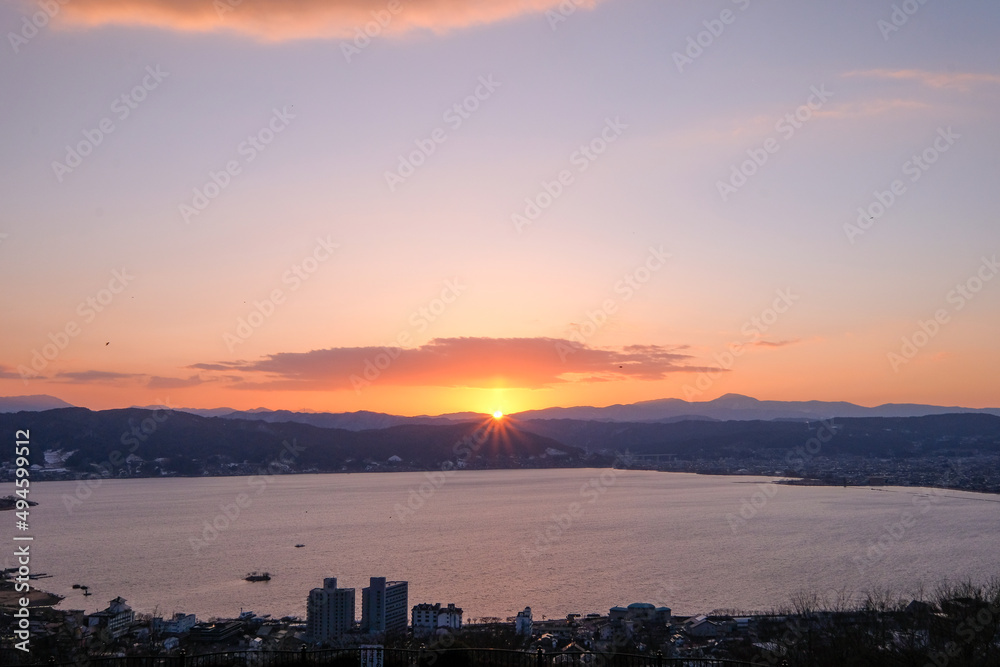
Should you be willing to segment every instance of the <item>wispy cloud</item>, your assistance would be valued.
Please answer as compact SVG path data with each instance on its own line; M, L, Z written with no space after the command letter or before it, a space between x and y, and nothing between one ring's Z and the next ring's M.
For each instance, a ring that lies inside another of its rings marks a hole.
M774 348L782 347L795 344L801 341L798 339L791 339L787 340L779 340L775 341L759 340L751 342L750 345L761 347Z
M195 365L198 369L209 366L238 372L247 380L237 386L242 389L313 390L351 388L351 376L369 379L377 375L377 382L389 385L420 386L537 388L570 382L595 382L632 379L659 380L674 372L699 372L712 369L690 364L692 356L677 352L682 348L653 345L635 345L618 348L593 348L566 339L539 338L439 338L415 349L362 347L324 349L300 353L290 352L271 354L259 360Z
M474 25L491 23L555 8L562 0L395 0L323 0L185 0L74 0L63 5L59 18L65 24L78 27L94 27L108 25L148 26L188 32L207 32L221 30L232 30L266 41L320 38L350 38L380 16L384 24L379 34L396 35L418 29L440 32ZM574 0L574 4L589 8L602 0Z
M58 382L74 384L115 383L124 380L132 380L138 378L145 377L140 374L133 374L94 370L86 370L88 371L66 372L57 373L52 380Z
M841 76L848 77L855 77L915 82L919 84L933 88L950 88L967 91L980 84L991 85L1000 85L1000 75L985 73L961 72L934 72L925 70L907 69L901 70L879 69L846 72Z
M199 385L205 382L200 376L196 375L187 378L177 378L157 376L151 376L147 383L147 387L151 389L175 389L186 388Z
M932 108L932 105L921 101L909 99L878 99L872 100L836 104L815 112L814 116L822 118L840 119L851 118L862 118L903 111L922 110Z
M17 372L4 365L0 365L0 379L21 379L21 375Z

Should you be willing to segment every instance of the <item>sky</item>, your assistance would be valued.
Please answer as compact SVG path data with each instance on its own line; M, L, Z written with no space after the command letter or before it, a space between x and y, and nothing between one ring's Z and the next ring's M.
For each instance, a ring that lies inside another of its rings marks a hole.
M991 1L803 2L636 0L63 0L0 3L0 285L0 395L48 394L91 409L152 405L432 414L624 403L671 397L701 401L733 392L773 400L844 400L866 405L905 402L1000 407L1000 284L997 177L1000 166L1000 5Z

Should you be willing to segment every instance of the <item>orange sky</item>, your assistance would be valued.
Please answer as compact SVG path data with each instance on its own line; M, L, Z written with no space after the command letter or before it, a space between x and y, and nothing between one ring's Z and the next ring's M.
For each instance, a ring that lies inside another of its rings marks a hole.
M669 397L708 400L729 392L777 400L844 400L866 405L901 402L1000 407L998 332L1000 301L995 186L1000 91L995 6L924 5L905 26L887 30L890 10L862 2L784 7L734 1L720 32L718 11L697 3L435 0L243 1L223 11L202 0L73 0L32 31L35 3L6 3L0 10L13 53L0 64L0 82L11 95L0 132L0 282L5 325L0 335L0 395L49 394L92 409L153 404L429 414L623 403Z

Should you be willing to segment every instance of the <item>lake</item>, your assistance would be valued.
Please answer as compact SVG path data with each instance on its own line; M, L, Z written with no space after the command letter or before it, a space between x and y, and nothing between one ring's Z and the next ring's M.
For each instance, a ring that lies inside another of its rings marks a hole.
M304 617L306 594L331 575L344 587L363 588L371 575L409 581L409 604L454 602L465 610L465 622L487 616L505 618L530 605L537 617L597 612L633 602L650 602L686 615L721 608L760 610L786 605L797 592L860 591L888 587L903 594L958 578L981 581L1000 573L1000 496L917 488L807 487L776 485L766 478L592 469L460 471L451 474L393 473L106 480L87 494L77 482L45 482L32 485L32 570L53 576L35 582L40 588L67 596L61 608L95 610L122 595L137 612L232 617L242 610ZM242 578L253 569L271 572L271 582L251 583ZM72 584L88 585L93 595L85 598ZM13 484L1 484L0 496L13 492Z

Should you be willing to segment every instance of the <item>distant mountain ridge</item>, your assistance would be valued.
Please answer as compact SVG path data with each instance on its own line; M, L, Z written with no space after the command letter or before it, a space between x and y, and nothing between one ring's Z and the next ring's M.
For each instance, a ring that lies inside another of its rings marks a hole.
M645 401L632 404L595 407L548 408L517 413L517 417L523 420L564 419L636 423L677 421L682 418L743 421L770 420L810 420L840 418L882 417L918 417L944 414L977 413L1000 416L1000 408L986 408L982 409L911 404L886 404L870 408L847 402L801 401L783 401L761 400L737 394L727 394L716 399L702 402L692 402L674 398Z
M436 425L404 424L377 430L353 431L298 423L204 417L181 411L150 410L134 408L100 411L83 408L65 408L16 414L0 414L0 429L11 434L16 429L31 430L32 463L44 464L44 450L60 451L70 472L89 472L97 468L130 468L130 476L158 476L165 469L181 475L224 474L251 474L274 467L278 471L349 472L396 469L437 469L445 462L485 468L550 467L578 462L583 451L508 423L498 424L488 417L475 422Z
M973 408L891 403L869 408L848 402L760 400L739 394L727 394L708 401L690 401L674 398L660 399L601 407L584 406L547 408L516 413L518 420L542 420L565 419L583 421L638 423L668 423L688 420L745 421L798 420L803 421L835 418L894 417L917 417L946 414L974 413L1000 416L1000 408ZM375 430L410 424L445 425L481 420L485 414L466 412L437 415L403 416L371 411L344 412L340 413L260 409L240 410L224 407L207 409L197 408L172 408L178 411L205 417L262 421L270 423L294 422L325 428L335 428L353 431ZM35 411L74 406L53 396L0 397L0 412ZM146 406L141 409L158 409L163 406Z
M295 422L323 428L335 428L353 431L376 430L408 424L443 425L462 423L472 421L481 421L486 415L475 413L459 413L437 416L421 416L409 417L369 411L362 411L343 413L311 412L300 412L285 410L269 410L261 408L243 411L227 409L214 409L206 410L183 408L177 408L178 411L209 417L218 417L226 419L258 420L270 423Z
M985 479L996 477L994 459L1000 455L1000 415L956 414L893 418L873 417L826 420L718 421L709 420L633 423L549 419L524 420L514 417L498 422L490 418L445 425L406 424L375 430L354 431L289 422L204 417L184 412L129 408L95 412L82 408L63 408L46 411L0 414L0 429L11 434L16 429L31 430L31 463L43 466L60 480L95 471L117 477L232 475L258 475L272 472L355 472L446 469L442 467L503 468L605 467L635 457L662 457L675 462L709 462L715 469L733 471L766 463L768 475L820 453L830 471L846 464L853 471L858 461L888 460L908 470L919 460L939 478L946 460L965 460L969 479L1000 493L1000 484ZM0 458L12 480L10 458ZM804 456L810 442L819 443Z
M22 396L0 397L0 413L11 413L23 411L41 411L60 408L75 407L73 405L53 396L45 395L30 395L26 396Z

